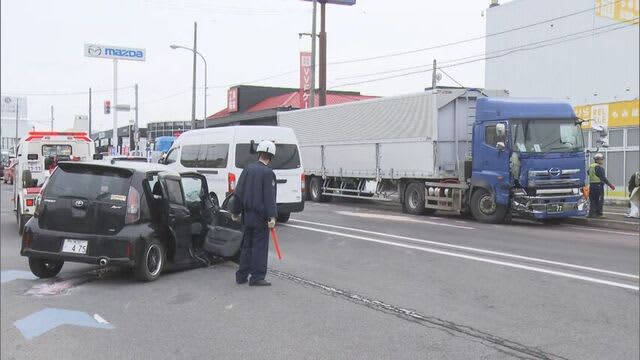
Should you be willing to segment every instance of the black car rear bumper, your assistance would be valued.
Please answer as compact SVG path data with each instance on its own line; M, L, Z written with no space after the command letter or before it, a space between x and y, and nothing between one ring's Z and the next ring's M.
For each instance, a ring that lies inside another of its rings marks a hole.
M304 209L304 201L300 201L302 202L288 203L278 203L277 205L277 209L279 213L283 213L302 212Z
M74 262L92 264L105 266L110 265L134 267L135 263L134 261L126 257L116 257L112 258L105 256L90 256L86 255L57 252L39 251L28 248L22 251L23 256L50 260ZM106 260L107 263L101 264L101 260Z

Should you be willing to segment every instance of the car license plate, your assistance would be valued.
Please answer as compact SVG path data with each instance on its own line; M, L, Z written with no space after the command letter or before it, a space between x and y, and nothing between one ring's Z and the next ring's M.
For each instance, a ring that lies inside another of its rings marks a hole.
M547 212L550 213L558 213L563 212L563 204L561 203L555 203L553 204L548 204L547 207Z
M88 241L84 240L65 239L63 244L62 251L63 252L73 253L80 254L86 254Z

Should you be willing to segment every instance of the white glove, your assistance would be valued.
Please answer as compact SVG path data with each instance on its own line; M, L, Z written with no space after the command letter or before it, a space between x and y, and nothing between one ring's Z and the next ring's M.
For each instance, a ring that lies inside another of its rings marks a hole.
M268 226L270 229L275 228L276 222L276 218L272 217L273 218L270 218L268 222Z
M231 214L231 217L232 221L236 222L240 222L240 215L238 214Z

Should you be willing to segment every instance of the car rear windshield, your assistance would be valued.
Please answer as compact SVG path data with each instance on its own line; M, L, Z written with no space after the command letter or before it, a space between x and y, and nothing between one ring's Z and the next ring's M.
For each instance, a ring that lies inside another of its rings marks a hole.
M284 170L289 169L295 169L300 168L300 158L297 145L293 144L276 144L276 154L270 166L274 169ZM258 156L255 152L251 151L251 144L236 144L236 168L243 168L250 163L257 160Z
M68 156L72 155L72 146L70 145L58 145L44 144L46 145L42 145L42 155L45 156L55 156L64 155Z
M130 183L130 173L126 171L120 171L112 169L82 167L66 168L59 167L54 173L48 183L45 190L45 197L67 197L103 201L125 201L128 194Z

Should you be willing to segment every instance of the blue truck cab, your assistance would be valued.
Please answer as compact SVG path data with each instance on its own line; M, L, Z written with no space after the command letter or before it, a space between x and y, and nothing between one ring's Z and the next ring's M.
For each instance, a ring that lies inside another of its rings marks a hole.
M472 154L469 199L470 210L476 219L486 222L499 222L512 215L544 220L548 219L587 215L589 204L584 192L587 177L586 170L586 156L581 124L569 103L544 99L500 98L478 98L476 105L476 115L473 129Z

